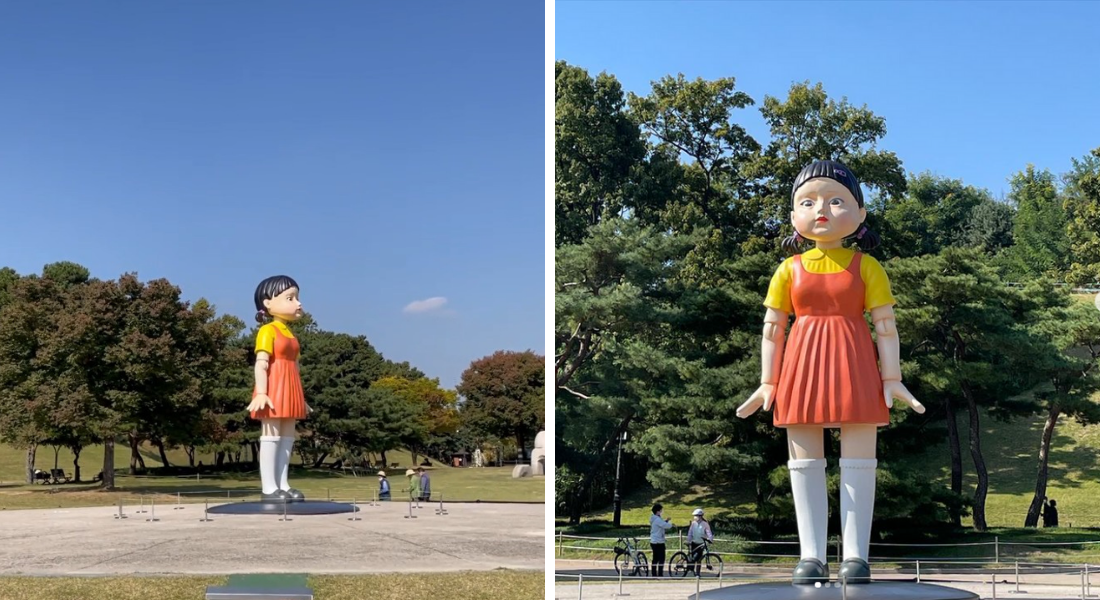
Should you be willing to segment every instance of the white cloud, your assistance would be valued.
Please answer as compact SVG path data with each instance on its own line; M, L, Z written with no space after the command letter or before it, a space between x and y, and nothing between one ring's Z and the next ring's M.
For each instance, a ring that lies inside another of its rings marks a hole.
M422 313L439 312L446 304L448 300L444 297L433 297L429 299L413 301L403 308L403 313Z

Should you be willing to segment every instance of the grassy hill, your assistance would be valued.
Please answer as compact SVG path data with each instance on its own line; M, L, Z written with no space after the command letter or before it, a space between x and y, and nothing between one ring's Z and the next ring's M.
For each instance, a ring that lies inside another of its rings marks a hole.
M25 451L0 443L0 510L20 508L56 508L118 504L120 500L128 504L140 502L141 496L155 497L158 504L178 501L236 498L259 493L259 474L253 471L182 476L126 475L129 465L130 452L128 447L115 447L116 491L104 492L94 484L28 485L24 483ZM541 501L545 498L543 477L511 479L512 467L456 468L432 460L430 471L433 493L442 493L445 501L503 500L518 501ZM327 468L316 469L301 467L296 455L292 460L291 483L309 498L331 498L347 501L372 499L378 486L376 473L361 473L357 476ZM387 469L395 501L400 499L406 483L404 471L413 466L412 455L406 451L387 452L387 461L400 467ZM83 450L80 459L82 481L88 482L102 468L103 446L93 446ZM47 471L54 468L54 449L44 446L36 454L36 467ZM74 474L72 453L62 448L57 454L58 466L70 476ZM156 448L142 447L141 452L148 469L162 466ZM186 453L181 450L167 451L169 462L175 466L188 465ZM214 455L199 455L195 459L207 465L214 464Z
M990 489L986 506L989 527L1022 527L1034 490L1043 415L1005 423L998 422L982 414L982 449L989 473ZM1059 421L1052 444L1047 495L1058 501L1061 526L1066 527L1100 527L1100 504L1094 500L1100 497L1100 426L1085 427L1063 416ZM638 490L623 499L623 524L643 524L648 522L651 504L658 501L665 505L665 514L675 523L686 524L694 507L704 506L711 516L731 515L750 516L754 514L754 492L752 486L733 485L716 488L698 486L682 492L659 492L649 488ZM920 459L930 478L949 486L950 465L949 451L945 442L930 449ZM976 481L966 443L966 416L961 415L959 424L963 438L964 493L972 494ZM585 516L587 520L612 520L612 507L608 505Z

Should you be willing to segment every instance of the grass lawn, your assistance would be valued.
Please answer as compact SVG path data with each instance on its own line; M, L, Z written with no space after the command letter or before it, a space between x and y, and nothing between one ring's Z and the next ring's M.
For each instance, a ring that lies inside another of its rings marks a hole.
M535 599L544 597L544 573L499 570L488 572L402 574L338 576L309 576L308 583L318 600L358 600L367 597L377 600L437 600L441 598L473 600ZM79 598L83 600L202 600L206 587L226 585L227 577L103 577L99 578L49 577L0 577L0 598L17 598L21 600L53 600L59 598Z
M950 540L959 543L991 541L1000 538L1002 559L1015 555L1029 560L1100 561L1100 544L1061 548L1028 545L1037 542L1076 542L1100 540L1100 478L1100 427L1082 425L1062 416L1052 441L1047 496L1058 500L1061 529L1053 530L1021 528L1034 491L1043 416L1000 423L982 415L982 449L989 473L990 489L986 505L987 522L992 530L982 534L968 532L963 539ZM665 504L665 516L678 526L686 526L695 507L705 507L709 518L755 515L753 487L733 484L719 488L696 487L684 492L660 492L644 488L624 497L622 520L626 528L611 528L612 509L609 505L586 515L581 525L573 528L559 520L557 529L567 534L614 538L627 533L648 540L648 520L653 502ZM948 548L888 549L891 556L975 558L994 555L992 546L956 546ZM945 443L931 449L922 459L928 477L949 485L949 451ZM797 546L749 546L742 543L731 543L717 551L781 554L797 552ZM972 495L976 480L966 446L966 418L963 414L958 422L963 434L964 492ZM612 547L615 540L567 540L566 545ZM564 553L564 557L607 558L611 553L574 551ZM970 518L964 518L964 525L971 525Z
M0 509L42 508L61 508L115 505L121 500L129 504L138 502L141 495L154 495L158 503L177 502L177 493L182 495L183 501L245 496L259 494L259 475L255 472L194 476L125 476L129 463L129 449L116 447L116 491L100 491L96 484L26 485L23 481L25 452L10 446L0 445ZM429 468L434 500L440 492L445 501L503 500L512 501L543 501L545 478L511 479L512 467L456 468L432 461L434 466ZM291 483L309 498L324 498L370 500L378 487L377 476L372 473L357 478L338 470L305 468L293 464L290 477ZM407 483L403 472L413 464L409 452L388 452L388 462L401 464L400 468L387 470L395 500L399 500ZM82 479L88 480L102 469L103 446L85 448L80 457ZM40 448L36 456L37 467L47 471L55 466L53 448ZM72 454L63 448L58 455L58 466L71 476L73 472ZM147 468L161 467L158 453L153 448L144 448L142 452ZM182 451L168 452L169 461L174 465L187 465L186 455ZM213 464L213 456L197 456L196 461Z

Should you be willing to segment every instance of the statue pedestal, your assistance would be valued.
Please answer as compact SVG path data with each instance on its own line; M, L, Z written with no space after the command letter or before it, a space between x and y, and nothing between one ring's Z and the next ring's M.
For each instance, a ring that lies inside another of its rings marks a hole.
M360 510L351 503L324 501L311 501L307 500L298 502L280 502L260 501L231 503L208 507L207 512L213 514L255 515L259 514L280 515L284 514L291 515L317 515L347 513L356 512Z
M790 583L754 583L729 586L714 590L700 592L699 600L844 600L967 600L977 600L979 596L971 592L933 584L893 581L874 581L864 584L849 584L844 591L838 582L833 581L818 587L811 585L794 585ZM690 598L696 598L693 593Z

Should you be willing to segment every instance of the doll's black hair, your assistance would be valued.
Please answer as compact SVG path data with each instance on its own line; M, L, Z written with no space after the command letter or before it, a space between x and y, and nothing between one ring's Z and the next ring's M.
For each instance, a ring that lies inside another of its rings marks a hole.
M827 178L841 183L852 193L860 208L864 208L864 200L860 184L854 173L846 166L839 162L831 160L816 160L803 168L796 178L791 191L792 203L797 189L810 180L816 178ZM867 227L865 223L851 236L860 250L866 252L878 246L881 242L879 236ZM796 231L793 235L784 239L781 247L791 255L799 252L801 242L805 240Z
M267 320L268 314L264 305L264 301L272 299L283 293L287 290L293 287L297 288L299 287L296 281L290 277L285 275L278 275L267 278L260 282L256 289L254 296L255 305L257 310L255 317L258 323L263 323Z

